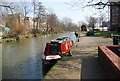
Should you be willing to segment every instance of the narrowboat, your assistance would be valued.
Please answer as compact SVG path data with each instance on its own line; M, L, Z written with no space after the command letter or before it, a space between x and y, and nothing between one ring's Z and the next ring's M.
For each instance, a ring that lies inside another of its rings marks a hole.
M44 64L49 64L54 63L54 61L62 58L62 56L67 55L71 56L72 54L70 50L70 48L71 48L73 44L73 40L69 37L60 37L47 43L46 44L46 45L43 57L42 58Z

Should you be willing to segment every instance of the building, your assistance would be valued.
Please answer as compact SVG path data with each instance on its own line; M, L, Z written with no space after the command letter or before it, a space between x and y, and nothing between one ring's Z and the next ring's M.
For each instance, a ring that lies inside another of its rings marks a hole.
M29 29L33 29L33 18L29 17L24 18L26 17L21 13L18 13L14 14L8 14L6 20L6 24L10 27L12 27L14 25L11 26L11 23L15 22L17 24L13 24L15 25L18 24L19 26L17 27L21 27L21 26L26 29L31 30ZM13 22L13 20L14 20L14 21Z
M24 20L24 15L20 13L16 13L18 14L9 14L7 15L7 19L11 20L9 21L15 20L20 23L22 23Z
M5 20L6 24L4 24L11 28L11 31L15 31L15 33L17 29L17 31L24 30L30 30L37 29L41 31L45 31L46 29L46 20L44 19L40 19L42 20L39 19L40 20L38 23L38 19L39 18L26 17L21 13L18 13L14 14L10 14L6 15Z
M33 29L33 18L29 17L26 17L25 19L27 26L28 24L28 29Z
M33 18L33 23L34 21L33 28L33 29L37 29L41 31L46 31L47 29L47 21L45 19Z
M117 32L120 28L120 0L109 0L111 6L110 7L110 28L112 31L116 31L117 29Z

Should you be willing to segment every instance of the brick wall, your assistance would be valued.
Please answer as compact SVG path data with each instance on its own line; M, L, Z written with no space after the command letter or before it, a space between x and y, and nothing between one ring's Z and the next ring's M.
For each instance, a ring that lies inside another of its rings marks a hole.
M119 81L120 81L120 60L119 56L117 56L114 52L109 49L109 47L113 48L111 47L113 46L99 46L98 49L98 54L100 62L102 65L104 69L104 70L108 76L110 80L111 81L115 81L119 79Z

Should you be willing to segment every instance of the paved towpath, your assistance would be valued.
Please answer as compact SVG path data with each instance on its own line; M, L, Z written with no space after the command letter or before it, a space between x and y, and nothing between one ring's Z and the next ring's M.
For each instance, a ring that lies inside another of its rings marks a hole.
M80 42L75 43L75 44L72 49L73 56L69 57L67 56L61 59L61 61L49 72L45 78L46 79L75 79L79 80L90 79L107 79L107 77L102 67L99 62L98 57L98 50L97 50L99 45L112 45L112 39L110 38L106 38L94 36L85 36L82 34L80 38Z

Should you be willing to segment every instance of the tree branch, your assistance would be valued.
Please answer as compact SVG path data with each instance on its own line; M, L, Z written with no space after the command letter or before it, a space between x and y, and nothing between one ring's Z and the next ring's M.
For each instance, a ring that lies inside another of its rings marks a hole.
M4 5L0 5L0 7L10 8L11 9L15 9L11 7L12 6Z

